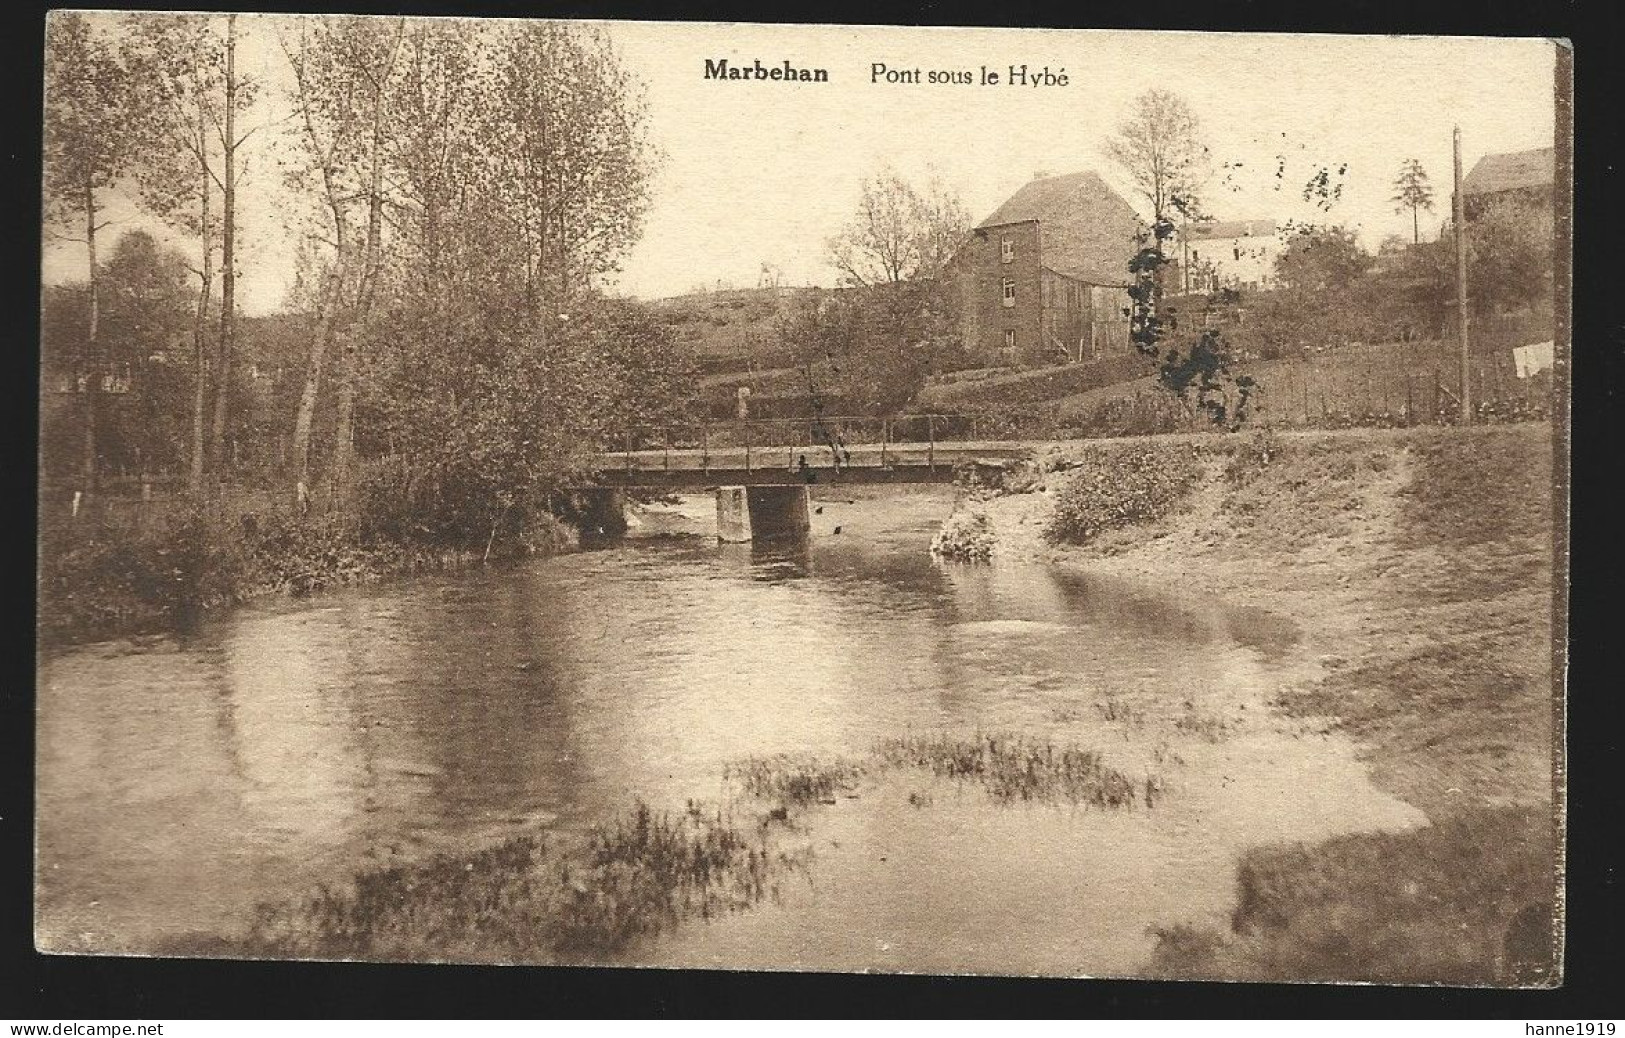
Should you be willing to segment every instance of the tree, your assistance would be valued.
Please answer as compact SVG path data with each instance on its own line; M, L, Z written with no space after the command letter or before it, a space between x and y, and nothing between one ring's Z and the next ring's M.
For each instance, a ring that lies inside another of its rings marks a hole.
M1480 314L1511 311L1550 299L1554 262L1554 223L1550 207L1533 205L1513 197L1491 200L1468 223L1469 304Z
M1550 299L1553 269L1554 226L1551 208L1511 198L1499 198L1484 203L1467 222L1468 300L1472 314L1482 317L1539 305ZM1430 325L1438 328L1455 309L1457 275L1454 246L1454 226L1448 224L1440 240L1413 247L1406 268L1418 309L1431 317Z
M96 490L98 465L97 414L103 362L100 333L100 267L97 251L97 233L108 225L102 217L106 196L128 169L136 139L128 132L130 113L126 71L114 47L96 34L87 18L76 12L51 12L46 32L43 197L45 222L63 238L85 244L90 287L83 362L85 367L83 473L89 490ZM83 237L60 233L71 228L82 229Z
M333 448L329 462L340 494L356 478L361 513L405 536L484 541L519 530L579 469L604 432L629 420L668 421L681 413L684 374L660 328L598 292L640 230L655 153L645 141L642 95L602 31L569 24L478 26L376 19L321 19L283 43L294 70L301 149L290 180L313 205L300 289L315 326L294 426L295 463L303 473L310 465L318 398L333 384ZM350 460L352 431L356 456L388 455L388 464L363 467ZM634 375L654 374L655 390ZM324 379L324 356L337 373Z
M497 200L523 248L524 300L545 336L577 299L593 291L603 276L617 270L621 257L639 235L647 206L649 180L658 154L648 142L645 95L602 30L572 24L536 22L500 27L493 45L497 62L493 94L488 99L481 131L492 152Z
M243 82L229 84L226 66L229 39L221 34L221 20L206 16L147 13L127 17L126 36L132 95L141 98L133 128L140 135L143 148L133 170L144 205L160 219L198 242L198 264L191 268L198 282L193 324L194 349L190 483L195 493L201 487L207 456L205 433L209 383L209 324L217 252L222 248L221 227L215 222L215 197L235 175L225 156L228 92L237 109L245 108L252 100L253 86ZM221 454L217 437L217 464Z
M231 402L231 372L234 353L237 316L235 304L237 216L236 193L239 181L241 147L253 132L252 128L239 136L236 130L236 116L251 103L257 88L253 81L239 73L236 66L237 14L226 15L223 80L223 117L216 127L221 147L222 236L221 253L221 303L220 332L216 352L215 377L216 389L211 442L217 472L225 468L228 418Z
M958 197L935 178L923 194L888 168L863 181L857 211L845 227L829 241L830 259L848 284L855 286L893 284L917 278L938 276L968 234L970 219Z
M933 177L918 198L917 277L936 278L942 274L964 243L970 232L971 219L958 194L946 186L939 178Z
M187 339L192 316L188 285L189 273L185 258L173 249L162 247L150 233L134 229L119 237L98 279L103 288L102 323L105 361L118 373L120 407L109 408L103 433L105 457L127 469L146 471L171 469L186 459L189 369L193 358L179 348Z
M1208 177L1208 150L1203 141L1199 120L1181 96L1162 89L1151 89L1136 97L1129 116L1119 127L1116 135L1103 143L1104 152L1116 163L1150 205L1154 222L1172 218L1176 214L1195 217L1202 186Z
M97 376L92 379L86 368L90 292L88 280L50 287L42 298L41 344L44 373L53 385L67 385L88 394L92 380L112 391L99 393L98 458L101 470L171 470L186 459L184 428L190 371L188 351L176 348L187 338L190 314L187 265L179 253L162 247L146 231L132 230L118 238L97 272L98 322ZM63 415L57 413L42 443L42 463L49 472L62 473L76 460L81 445L77 434L70 454Z
M1374 331L1377 309L1369 297L1371 284L1367 277L1375 259L1361 248L1354 233L1343 226L1303 225L1291 232L1282 253L1276 259L1275 270L1287 304L1286 315L1304 340L1321 344L1365 339Z
M915 398L930 374L961 366L964 354L956 309L958 300L954 287L927 278L844 289L828 295L806 297L780 324L779 338L805 376L810 405L816 417L840 412L881 415L897 412Z
M1354 233L1343 226L1325 226L1299 226L1289 237L1285 248L1275 261L1275 274L1285 289L1302 294L1337 292L1350 286L1371 268L1372 258L1360 246Z
M1202 142L1200 123L1181 96L1156 88L1139 95L1115 136L1103 142L1103 150L1121 169L1152 208L1152 219L1128 268L1131 278L1129 316L1130 340L1138 352L1157 363L1158 384L1206 413L1213 423L1237 427L1244 420L1255 381L1248 375L1232 375L1230 353L1218 329L1206 328L1192 341L1179 341L1177 314L1164 304L1167 257L1165 242L1175 234L1175 218L1183 222L1200 217L1199 194L1208 176L1208 150Z
M300 484L309 480L310 436L326 359L334 339L340 342L336 419L331 462L334 488L343 496L351 489L354 403L359 362L356 355L383 264L387 111L405 36L405 19L374 20L333 16L302 25L298 43L283 42L294 77L303 161L290 172L290 182L319 198L317 228L310 234L313 246L326 254L315 262L317 321L293 433L293 460Z
M1403 162L1393 186L1395 193L1392 199L1396 206L1396 212L1410 211L1413 218L1413 244L1419 244L1419 210L1433 211L1433 192L1426 173L1419 160L1412 158Z

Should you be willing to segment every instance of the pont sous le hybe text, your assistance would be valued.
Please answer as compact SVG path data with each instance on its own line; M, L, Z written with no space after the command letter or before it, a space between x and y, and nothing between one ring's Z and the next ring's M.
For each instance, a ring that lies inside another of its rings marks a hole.
M1007 66L1002 72L984 65L976 69L947 69L897 68L882 62L875 62L870 65L869 83L883 85L968 85L1030 87L1066 87L1069 79L1064 67L1053 69L1046 65L1036 69L1024 64ZM799 67L786 59L774 64L765 64L758 58L747 64L732 64L727 58L704 60L703 78L710 80L799 82L825 83L831 81L828 69Z

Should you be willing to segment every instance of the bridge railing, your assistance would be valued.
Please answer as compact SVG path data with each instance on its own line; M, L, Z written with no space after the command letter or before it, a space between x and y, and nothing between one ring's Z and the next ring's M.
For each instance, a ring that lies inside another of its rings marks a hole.
M634 455L663 454L669 469L672 452L699 452L702 467L709 467L711 455L743 452L744 466L749 469L758 458L763 467L782 463L784 459L768 455L796 456L796 451L809 450L809 464L820 465L857 447L879 448L882 462L891 447L924 448L930 457L937 444L978 440L989 418L973 414L929 413L885 417L863 416L827 416L820 418L768 418L630 427L611 437L604 450L610 456L620 455L630 467Z
M612 435L604 448L611 452L677 449L704 449L707 445L722 448L753 446L820 446L895 443L929 444L936 442L964 442L978 439L989 416L972 414L936 413L885 417L863 416L829 416L821 418L771 418L632 426Z

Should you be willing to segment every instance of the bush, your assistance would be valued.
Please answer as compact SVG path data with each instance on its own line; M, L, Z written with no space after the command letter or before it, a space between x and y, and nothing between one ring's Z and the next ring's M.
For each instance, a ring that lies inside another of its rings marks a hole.
M202 609L235 601L237 586L250 564L234 531L217 529L218 520L199 508L187 507L156 526L101 523L87 517L42 528L39 580L39 629L42 641L53 642L76 636L101 636L129 630L187 626Z
M963 560L985 560L990 559L997 539L992 526L985 513L969 511L957 511L948 518L931 542L930 551L937 556Z
M1128 449L1090 451L1058 494L1054 513L1047 532L1052 540L1077 544L1087 543L1106 531L1155 521L1173 513L1189 494L1201 473L1192 448L1181 444L1162 447L1135 446Z

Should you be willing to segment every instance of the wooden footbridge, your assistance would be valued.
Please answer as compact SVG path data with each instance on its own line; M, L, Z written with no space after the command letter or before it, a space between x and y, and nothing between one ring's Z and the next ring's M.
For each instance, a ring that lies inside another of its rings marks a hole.
M1030 454L1030 443L993 438L980 416L929 414L891 418L839 417L816 419L767 419L709 423L693 427L632 429L620 437L620 449L603 450L593 461L602 485L684 488L844 483L923 483L952 481L955 471L967 465L1003 463Z
M927 414L888 418L844 417L790 420L769 419L711 423L684 429L633 429L623 434L619 450L603 450L594 460L598 486L577 493L577 508L602 530L620 524L626 486L716 491L718 538L728 542L805 535L809 527L809 489L814 484L948 482L966 466L1001 466L1031 453L1029 443L982 437L989 432L980 416Z

